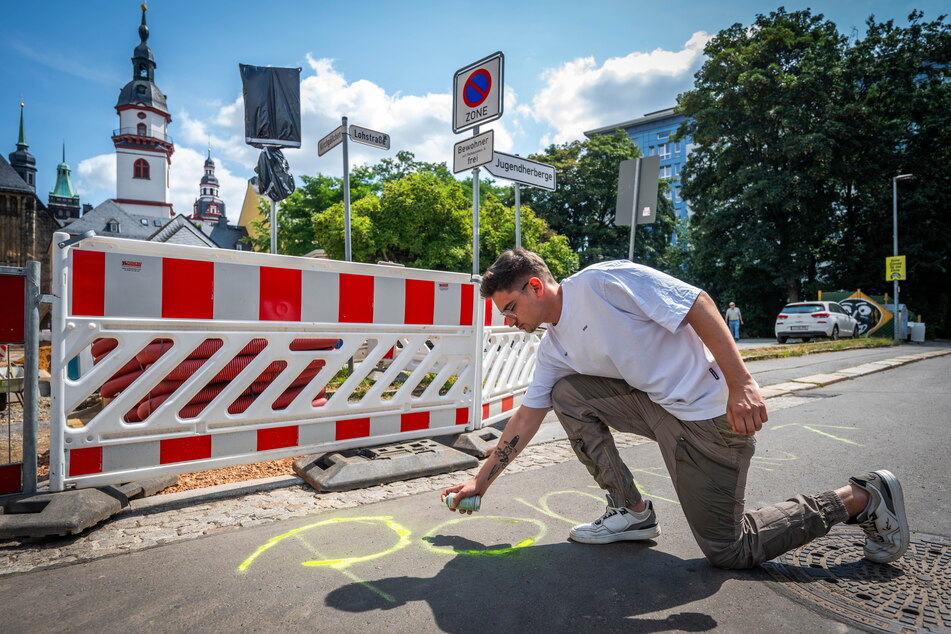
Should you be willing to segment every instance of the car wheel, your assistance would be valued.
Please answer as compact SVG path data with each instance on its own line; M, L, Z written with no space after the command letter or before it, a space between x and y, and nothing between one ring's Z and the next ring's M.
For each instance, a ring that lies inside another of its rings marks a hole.
M839 338L839 329L837 325L835 325L830 336L831 341L832 340L838 340Z
M856 324L853 328L851 337L852 339L856 339L860 336L859 335L858 325Z
M777 336L777 339L778 343L783 344L785 344L787 341L787 337L785 336Z

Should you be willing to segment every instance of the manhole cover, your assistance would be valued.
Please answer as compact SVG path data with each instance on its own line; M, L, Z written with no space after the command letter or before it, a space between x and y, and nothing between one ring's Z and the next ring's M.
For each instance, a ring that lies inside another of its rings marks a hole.
M864 629L902 633L929 632L951 632L951 549L946 538L922 534L915 534L903 558L890 564L875 564L863 559L864 532L840 527L830 533L763 565L784 592L815 605Z

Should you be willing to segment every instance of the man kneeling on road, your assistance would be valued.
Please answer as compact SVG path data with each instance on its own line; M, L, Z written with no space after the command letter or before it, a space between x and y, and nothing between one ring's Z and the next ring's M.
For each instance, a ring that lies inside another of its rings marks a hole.
M713 565L723 568L747 569L825 534L838 522L858 523L866 533L865 557L881 564L899 559L908 546L909 535L900 483L889 471L881 470L851 478L848 485L812 496L800 495L775 505L744 512L744 497L748 468L755 449L754 435L768 418L765 403L711 297L706 292L653 269L622 260L595 264L557 284L540 256L521 248L503 253L482 278L481 294L494 302L508 322L529 333L543 323L550 324L538 348L534 376L522 404L507 424L498 446L472 481L445 489L443 498L454 492L456 500L482 494L536 433L549 408L554 408L576 454L607 494L607 510L598 520L573 527L568 535L576 542L598 544L624 540L651 540L661 533L652 503L642 498L618 452L609 428L638 434L657 441L688 522L700 548Z

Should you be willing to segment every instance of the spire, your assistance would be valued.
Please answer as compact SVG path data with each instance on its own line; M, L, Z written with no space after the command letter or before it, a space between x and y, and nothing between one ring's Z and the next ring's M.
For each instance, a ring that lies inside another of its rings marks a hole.
M17 143L17 147L25 150L28 146L25 139L24 112L25 103L21 101L20 104L19 136Z
M62 161L57 168L57 178L54 188L50 192L51 197L78 199L79 197L75 191L71 182L71 170L65 159L65 143L63 143L62 156Z
M140 42L135 48L131 60L133 68L133 74L132 79L120 92L117 108L128 105L141 104L158 110L164 113L168 112L165 96L161 92L154 83L154 73L156 65L153 53L147 44L150 32L146 19L147 4L141 4L142 15L141 22L138 28Z
M142 14L142 19L138 31L141 41L141 45L145 45L147 40L149 36L149 30L146 21L146 13L148 9L147 5L144 2L141 6Z

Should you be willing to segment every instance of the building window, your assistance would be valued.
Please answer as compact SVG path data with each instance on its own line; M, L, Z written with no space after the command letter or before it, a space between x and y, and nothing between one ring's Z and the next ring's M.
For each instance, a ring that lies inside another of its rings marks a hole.
M106 232L118 233L120 228L118 221L114 220L109 220L106 225Z
M144 159L139 158L134 163L134 178L141 179L150 179L150 167L148 162Z
M665 143L658 146L658 153L662 159L667 159L671 157L670 145Z
M666 132L661 132L657 133L657 140L660 141L667 141L669 137L669 131L664 131Z
M148 226L148 220L144 218L143 217L140 221L142 225Z
M138 111L137 116L140 119L144 119L146 118L146 114L143 112L139 112Z
M670 164L665 166L660 166L659 171L659 178L671 178L671 168Z
M674 149L675 153L679 154L680 153L682 148L681 143L680 141L676 141L674 144Z
M153 223L155 227L161 227L162 225L162 224L161 220L157 219L156 218L153 222Z
M649 146L648 156L652 156L656 154L656 147L654 146Z
M670 189L668 188L664 193L664 197L668 200L672 200L672 194Z
M142 123L137 124L137 135L140 136L147 136L147 128L146 124Z

